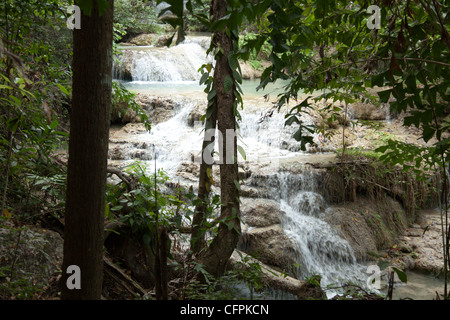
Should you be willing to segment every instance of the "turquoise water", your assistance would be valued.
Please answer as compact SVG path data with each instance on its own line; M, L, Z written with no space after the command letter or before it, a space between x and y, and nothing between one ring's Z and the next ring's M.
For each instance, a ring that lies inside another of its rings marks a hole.
M133 81L129 82L125 81L120 81L126 88L135 92L153 94L158 95L162 94L166 95L177 94L204 94L205 85L199 85L199 81L182 81L168 82L146 81ZM288 83L285 81L278 81L275 83L268 84L264 90L256 90L259 84L259 80L244 80L241 87L245 97L262 97L267 94L272 98L274 98L279 94L283 92L283 88Z

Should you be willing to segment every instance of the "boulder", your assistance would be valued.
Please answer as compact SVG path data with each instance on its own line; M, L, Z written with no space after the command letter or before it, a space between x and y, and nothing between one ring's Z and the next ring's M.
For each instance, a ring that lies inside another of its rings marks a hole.
M388 110L389 107L385 105L379 106L372 104L360 102L356 102L348 106L349 111L352 113L354 118L362 120L386 120L387 116L389 115Z
M143 33L133 38L128 42L131 44L133 44L137 46L153 46L158 41L159 37L157 34L149 33Z
M259 260L271 266L277 267L283 270L288 271L289 266L295 265L296 261L293 254L295 250L291 241L285 234L283 230L279 224L260 228L252 228L243 233L238 246L241 250L255 257Z
M241 206L241 217L243 222L250 227L254 227L258 228L270 226L276 224L280 224L280 217L285 214L281 209L280 211L279 205L276 201L268 199L249 199L243 198Z
M267 199L249 199L243 198L241 206L241 217L244 224L243 231L238 247L243 251L254 256L262 262L272 266L284 269L296 263L293 255L294 249L292 242L286 235L281 226L281 218L285 213L279 208L279 204L275 201Z
M373 259L373 253L376 253L391 246L395 243L397 237L408 224L408 220L406 216L405 212L400 203L389 197L376 202L360 195L354 202L349 201L344 204L333 205L329 207L323 217L323 219L339 232L340 236L347 240L354 251L356 259L361 260Z
M196 125L194 124L201 122L201 119L204 114L205 114L206 110L206 106L197 105L196 107L192 108L187 117L187 122L188 126L193 127Z
M399 240L397 247L388 251L389 255L399 262L399 268L413 269L419 271L432 273L436 275L442 274L443 266L443 245L442 241L440 213L437 208L432 210L426 210L422 211L420 216L421 220L421 225L414 224L406 230Z
M114 60L113 67L113 78L127 81L131 81L133 80L132 76L133 54L131 54L135 51L127 50L122 50L123 54L120 56L118 61Z
M136 103L137 103L144 109L148 116L151 123L154 124L167 121L176 114L175 109L176 104L172 99L165 97L160 97L142 93L138 93L135 98Z

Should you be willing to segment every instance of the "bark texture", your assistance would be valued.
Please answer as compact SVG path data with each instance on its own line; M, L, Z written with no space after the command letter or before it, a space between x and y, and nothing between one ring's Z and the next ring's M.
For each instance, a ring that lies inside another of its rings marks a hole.
M100 16L96 1L94 1L90 17L81 13L81 29L74 29L73 76L72 109L71 114L66 210L65 215L64 254L62 274L62 299L100 299L102 291L104 219L105 207L105 192L110 111L112 78L112 58L113 0L108 0L109 8ZM69 289L66 284L67 278L72 275L65 272L70 265L78 265L81 271L81 289Z
M219 153L221 156L220 173L221 205L221 220L217 235L206 250L201 253L200 262L205 265L205 269L212 275L217 276L224 272L226 265L236 246L240 235L239 204L239 190L236 185L238 181L237 147L236 128L236 119L234 109L236 98L234 92L235 88L234 84L227 92L225 89L225 80L227 76L233 78L233 73L229 65L228 58L229 54L233 52L233 43L231 38L226 34L225 29L214 33L213 39L215 48L222 48L222 52L216 59L213 87L216 91L217 117L218 129L222 135L223 139L223 143L219 143ZM211 6L211 14L213 17L213 21L226 16L227 4L225 0L213 0Z

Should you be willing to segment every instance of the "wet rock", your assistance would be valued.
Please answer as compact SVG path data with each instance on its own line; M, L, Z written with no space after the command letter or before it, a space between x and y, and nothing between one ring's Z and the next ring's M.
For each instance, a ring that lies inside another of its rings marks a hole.
M255 199L241 198L241 216L243 223L243 233L238 246L243 251L256 257L261 261L269 265L282 268L295 264L295 260L293 256L294 249L291 241L285 234L280 224L281 218L285 213L279 207L279 203L269 199Z
M206 108L205 106L198 105L192 109L189 113L187 118L187 122L188 126L193 127L194 127L196 123L200 123L201 121L202 116L205 114Z
M138 93L135 98L136 103L137 103L144 109L148 116L151 123L155 124L166 121L175 115L176 111L176 106L175 102L171 99L166 97L153 96L148 94Z
M250 169L246 168L243 168L239 167L239 173L238 171L239 178L240 180L244 180L250 178L252 173Z
M122 148L118 146L114 146L114 147L109 149L108 152L108 159L115 160L125 160L125 156Z
M170 36L171 35L149 34L141 34L139 35L134 37L128 42L132 45L143 46L149 46L162 47L167 45L167 41L169 40ZM124 45L122 42L120 45Z
M121 42L120 45L120 46L127 47L136 46L136 44L132 43L125 42Z
M266 264L280 268L284 270L289 266L293 266L296 262L293 257L294 247L290 239L285 234L283 230L279 224L275 224L267 227L252 228L243 233L238 246L239 249L251 255Z
M151 124L154 125L168 120L176 114L176 104L171 98L155 96L149 94L137 93L134 99L136 103L140 105L147 115ZM125 104L123 104L116 107L116 109L112 111L111 118L111 123L141 123L142 119L132 108L128 108Z
M408 223L404 211L399 203L389 198L384 202L375 203L364 197L360 197L354 202L347 202L343 204L330 206L322 218L341 234L340 235L349 242L355 253L355 257L359 260L373 259L372 253L376 253L393 245L400 228Z
M318 287L311 296L311 283L291 277L274 269L269 266L264 264L257 260L238 250L234 250L227 267L243 269L253 269L252 265L256 263L261 267L261 279L262 283L270 288L280 290L288 293L301 300L304 299L324 299L325 297L324 292Z
M265 227L281 223L280 217L286 214L279 208L279 204L275 201L268 199L255 199L241 198L241 217L244 223L251 227Z
M200 164L195 162L184 162L180 164L180 165L177 169L177 175L184 178L184 179L195 182L199 182L198 181L200 170Z
M113 68L113 78L128 81L133 81L132 72L133 56L127 52L131 50L122 50L123 54L118 61L114 61Z

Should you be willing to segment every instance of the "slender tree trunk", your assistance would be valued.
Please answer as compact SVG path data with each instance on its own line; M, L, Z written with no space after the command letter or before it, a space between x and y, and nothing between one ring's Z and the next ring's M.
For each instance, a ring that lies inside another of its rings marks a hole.
M217 105L210 106L216 109L206 121L205 126L205 134L202 146L202 162L200 166L198 196L200 203L196 205L192 223L191 244L191 250L196 256L205 246L205 230L206 210L209 203L209 198L211 187L211 182L208 176L208 171L212 169L212 165L206 162L203 156L205 151L209 152L208 147L212 142L207 140L210 135L207 131L211 129L215 130L217 121Z
M81 29L74 29L73 79L72 108L70 122L69 156L64 241L64 255L62 273L62 299L100 299L102 291L104 215L107 159L112 79L112 58L113 0L108 0L109 7L100 17L96 1L94 1L91 16L81 15ZM69 288L67 284L71 281L73 274L67 273L68 267L75 264L80 270L81 289Z
M222 161L220 165L221 213L223 220L220 224L217 235L206 250L201 255L200 262L204 264L207 271L214 276L218 276L223 272L230 257L238 242L240 231L239 190L236 185L238 181L237 147L236 126L236 119L234 111L234 106L236 99L234 92L234 86L229 90L225 92L225 79L227 76L233 78L233 74L228 61L228 56L233 50L233 42L223 29L222 31L214 33L213 41L216 48L220 47L224 51L216 59L213 87L216 91L217 113L218 128L223 138L223 143L219 143L219 151ZM213 21L226 15L227 3L225 0L213 0L211 6L211 12L213 17Z

